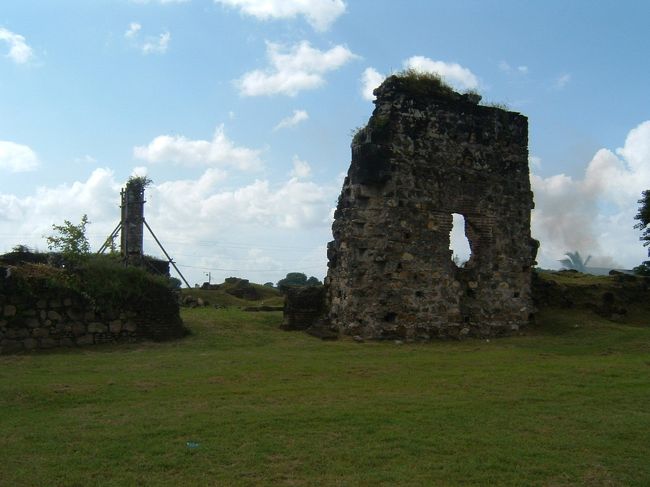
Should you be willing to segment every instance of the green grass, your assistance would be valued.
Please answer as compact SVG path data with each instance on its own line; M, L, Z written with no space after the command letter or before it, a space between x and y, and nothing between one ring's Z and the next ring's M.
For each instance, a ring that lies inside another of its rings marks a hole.
M279 331L281 313L248 313L235 309L199 308L182 312L193 335L181 341L114 346L0 357L0 486L41 485L116 486L145 485L421 485L604 486L650 485L650 326L646 323L616 324L580 310L545 310L527 336L486 341L438 342L419 344L323 342L302 333ZM199 443L197 448L188 448L187 441Z

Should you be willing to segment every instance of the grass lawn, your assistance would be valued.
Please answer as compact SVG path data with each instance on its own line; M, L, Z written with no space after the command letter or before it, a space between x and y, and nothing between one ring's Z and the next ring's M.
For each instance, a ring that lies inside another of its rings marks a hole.
M0 486L261 485L425 485L650 486L650 324L619 325L582 311L545 311L527 336L493 340L416 344L323 342L302 333L278 330L282 313L248 313L235 309L198 308L182 312L193 335L177 342L100 347L0 357Z

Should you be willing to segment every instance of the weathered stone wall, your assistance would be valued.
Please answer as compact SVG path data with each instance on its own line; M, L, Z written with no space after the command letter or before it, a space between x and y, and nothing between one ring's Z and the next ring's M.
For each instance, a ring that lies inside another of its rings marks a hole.
M531 288L531 270L536 252L536 241L530 237L530 213L533 201L529 180L527 141L527 119L520 114L478 105L476 95L459 95L437 84L391 76L376 91L376 107L367 125L355 137L352 144L352 162L341 192L333 226L334 239L328 246L329 269L327 278L329 317L333 325L344 333L375 339L390 338L430 339L434 337L489 336L509 333L526 324L532 311ZM465 216L465 231L473 253L464 267L456 267L449 247L453 212Z
M326 311L325 288L322 286L310 286L308 287L297 287L289 288L286 293L284 308L284 318L282 328L288 330L305 330L317 324L318 321L326 316Z
M36 282L26 288L23 281L19 286L11 276L11 267L0 266L0 354L59 347L85 346L104 343L131 342L147 339L162 340L183 337L187 332L180 317L178 301L170 291L163 289L152 289L151 296L144 296L140 302L127 306L116 307L108 303L97 303L87 296L70 290L62 292L60 288L49 289L46 282Z

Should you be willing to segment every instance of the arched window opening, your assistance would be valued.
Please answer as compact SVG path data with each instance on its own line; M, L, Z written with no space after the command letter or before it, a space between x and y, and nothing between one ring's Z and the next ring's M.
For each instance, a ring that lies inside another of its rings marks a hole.
M457 267L464 267L466 263L470 260L471 254L471 249L469 241L465 232L465 219L463 215L456 213L452 213L453 220L452 229L450 233L450 250L452 250L452 260Z

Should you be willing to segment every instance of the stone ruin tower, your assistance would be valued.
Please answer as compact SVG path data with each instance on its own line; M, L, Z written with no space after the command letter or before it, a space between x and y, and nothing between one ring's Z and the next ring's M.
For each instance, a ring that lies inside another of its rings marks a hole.
M436 337L489 336L511 333L527 323L533 310L531 295L531 272L538 244L530 236L530 212L534 205L529 179L527 118L520 114L478 104L480 96L473 94L460 95L433 78L407 75L389 77L376 91L375 109L366 127L360 130L352 142L352 161L340 195L333 225L334 240L328 244L327 306L331 325L340 332L372 339L428 339ZM471 247L471 256L466 265L459 267L453 262L450 241L453 212L465 217L465 233Z
M121 192L121 256L128 265L141 265L143 258L144 214L144 194L146 183L146 179L142 178L131 178Z

